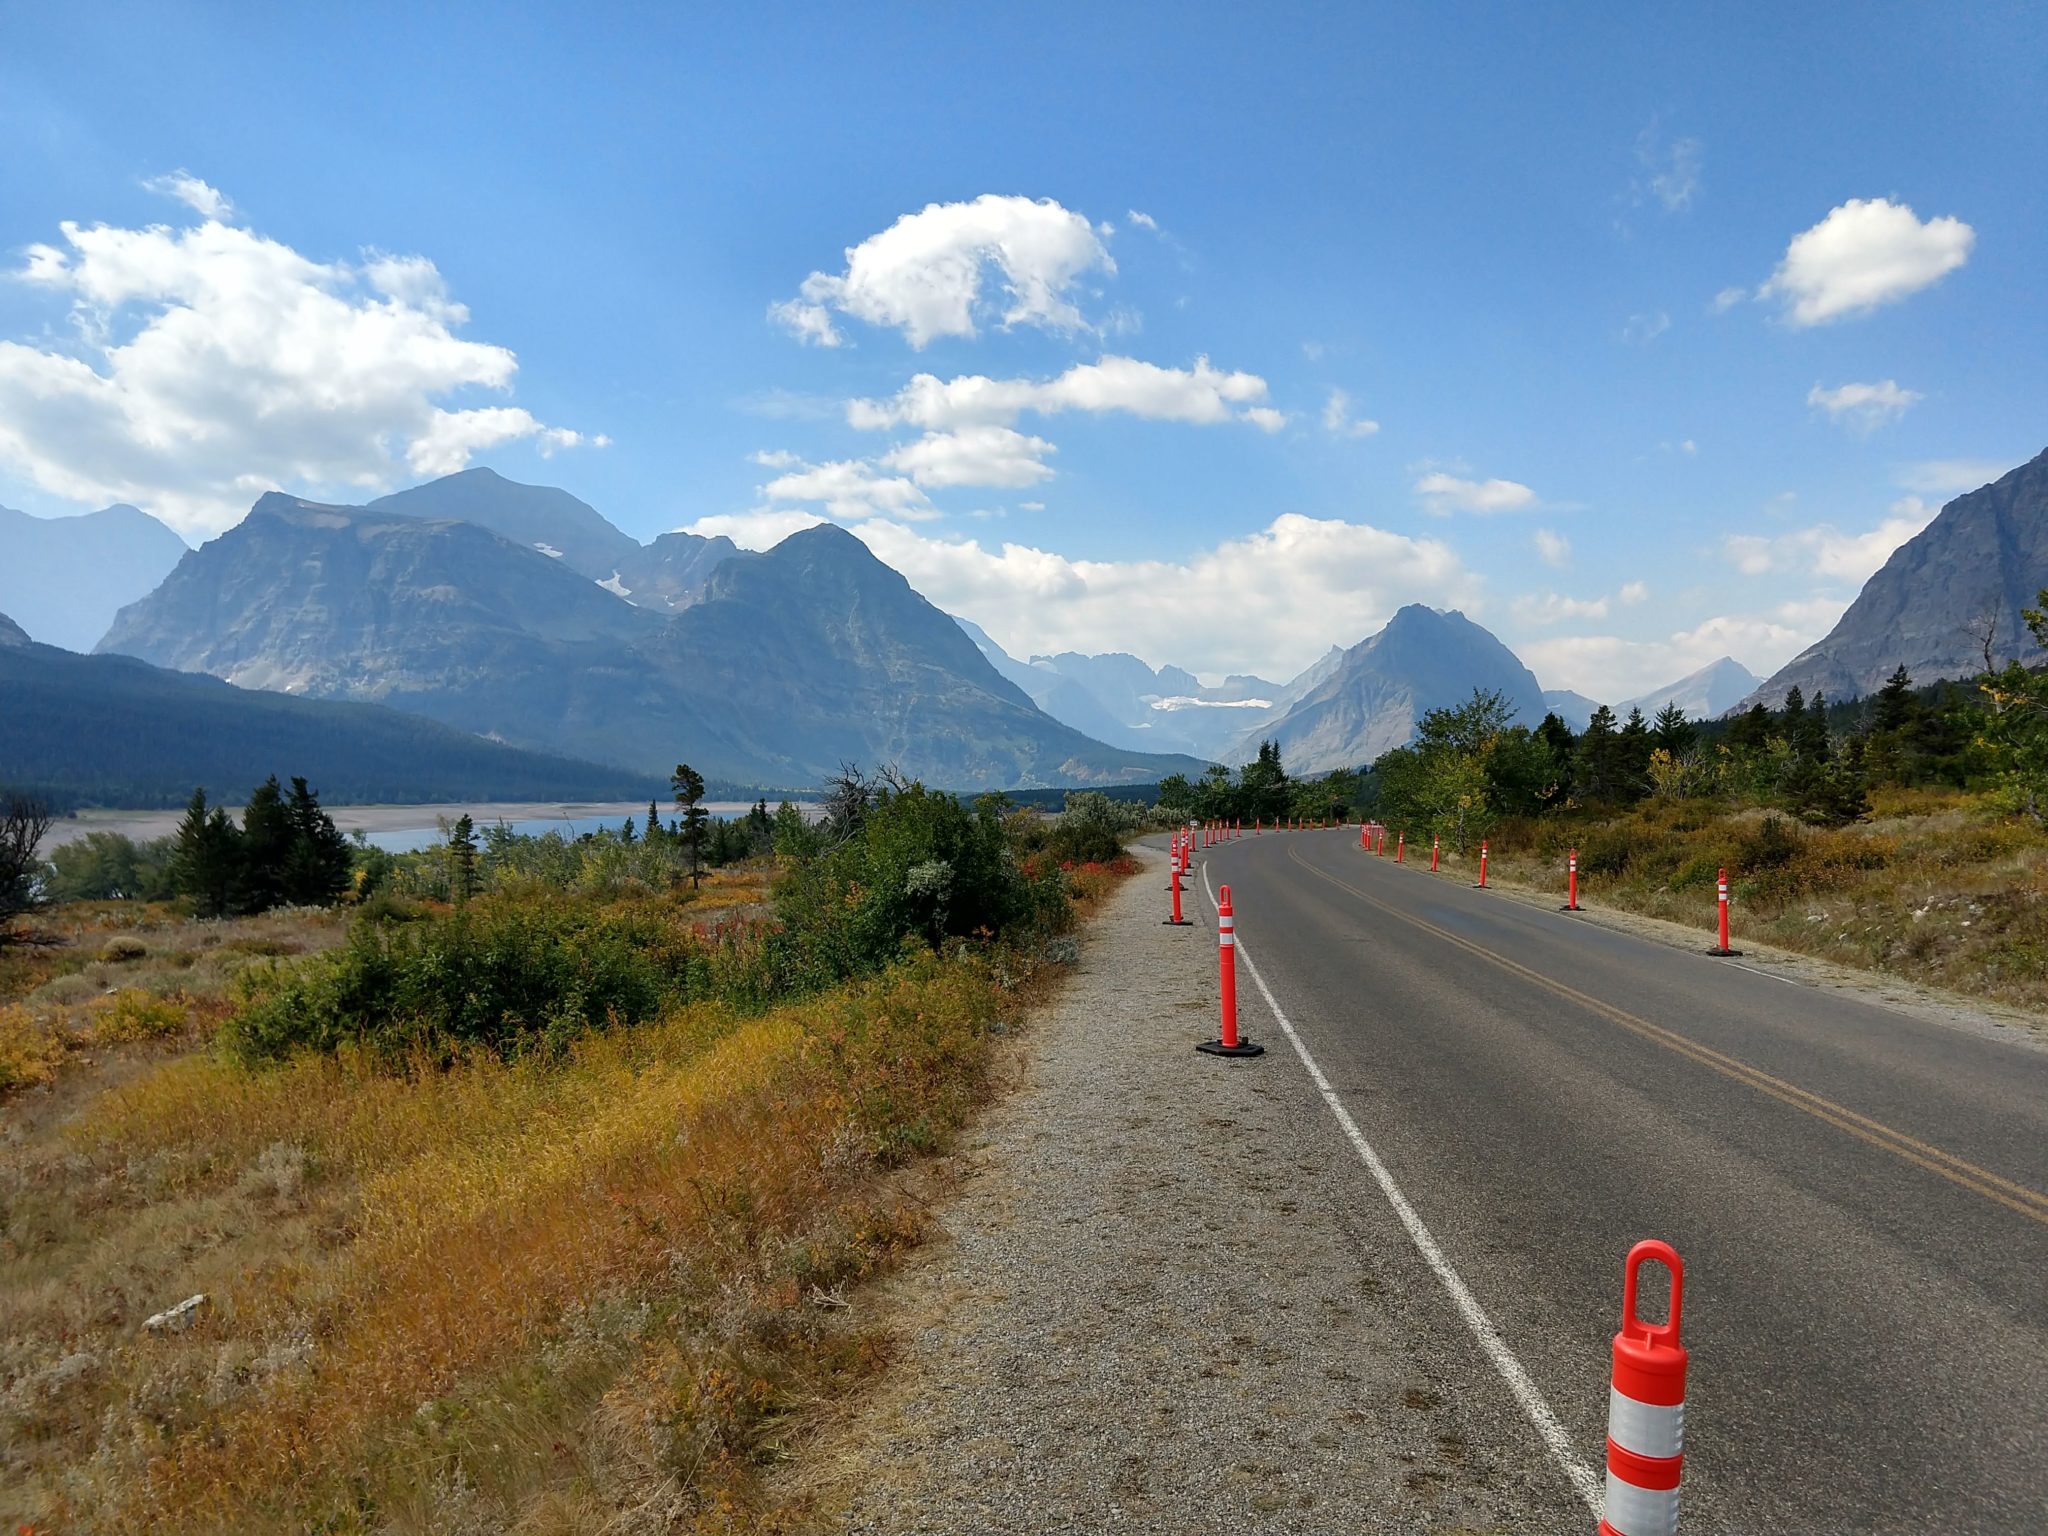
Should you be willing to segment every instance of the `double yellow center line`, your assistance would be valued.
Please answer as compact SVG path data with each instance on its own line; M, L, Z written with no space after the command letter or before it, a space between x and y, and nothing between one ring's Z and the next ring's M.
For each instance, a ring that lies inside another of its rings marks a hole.
M1564 999L1636 1035L1781 1102L2041 1224L2048 1225L2048 1195L2005 1178L1799 1086L1629 1012L1510 959L1399 906L1380 899L1304 859L1297 847L1289 847L1289 857L1310 873L1399 920Z

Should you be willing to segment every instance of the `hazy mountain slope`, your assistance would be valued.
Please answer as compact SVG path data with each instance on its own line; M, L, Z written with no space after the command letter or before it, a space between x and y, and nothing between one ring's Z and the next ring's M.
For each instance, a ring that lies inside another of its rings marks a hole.
M169 527L132 506L117 505L87 515L43 519L0 506L0 605L32 639L74 650L89 650L102 636L120 608L150 592L178 562L188 547Z
M726 562L714 572L702 598L633 652L648 674L689 709L693 727L707 746L687 745L728 774L778 782L811 782L844 760L895 765L935 786L970 788L1101 782L1140 782L1197 766L1185 759L1151 757L1098 743L1038 710L1020 687L1001 676L959 624L926 601L857 538L834 525L801 531L759 557Z
M513 542L544 553L553 550L564 565L594 581L604 580L641 552L642 546L577 497L557 488L527 485L507 479L490 469L479 466L383 497L368 504L374 511L429 520L457 520L478 524Z
M1730 709L1758 686L1760 680L1738 661L1726 656L1666 686L1616 706L1616 714L1624 720L1632 708L1640 708L1645 718L1651 718L1668 705L1677 704L1689 719L1714 719Z
M306 775L331 803L424 802L454 799L637 799L660 781L653 776L515 749L409 714L373 705L320 701L238 688L217 679L157 668L129 657L85 655L6 638L11 627L0 619L0 784L40 789L61 803L143 808L181 804L199 784L218 795L239 796L270 773Z
M395 704L477 732L496 732L532 745L561 741L546 723L569 669L596 663L662 622L605 591L559 562L477 525L307 503L273 493L262 497L241 524L185 557L155 593L122 611L100 648L181 670L206 672L246 687Z
M24 630L4 613L0 613L0 647L11 648L24 648L34 643Z
M1543 690L1543 700L1546 708L1557 715L1574 732L1583 730L1598 707L1598 702L1573 691L1572 690Z
M1817 689L1836 701L1872 693L1902 664L1919 684L1971 675L1983 667L1982 635L1987 622L1995 627L1995 653L2001 662L2017 657L2032 664L2042 659L2019 615L2048 583L2048 451L1991 484L1950 501L1927 527L1892 554L1824 639L1805 650L1737 704L1741 709L1760 701L1776 708L1794 684L1810 698Z
M1402 608L1380 632L1344 653L1339 663L1301 697L1245 734L1233 750L1230 761L1250 760L1262 739L1277 740L1290 771L1310 773L1369 764L1384 752L1411 740L1417 722L1428 709L1464 702L1475 688L1500 691L1515 710L1517 722L1534 727L1546 712L1543 693L1534 676L1496 637L1458 612L1440 612L1419 604Z

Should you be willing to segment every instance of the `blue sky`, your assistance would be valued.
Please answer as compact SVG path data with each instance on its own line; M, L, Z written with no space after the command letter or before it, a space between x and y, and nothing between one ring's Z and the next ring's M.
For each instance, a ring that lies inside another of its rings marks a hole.
M807 517L846 520L938 603L981 621L1013 651L1132 649L1156 663L1284 676L1413 600L1466 608L1556 685L1618 699L1729 652L1763 672L1821 634L1883 557L1949 497L2042 450L2048 307L2044 11L2017 6L1475 8L1471 7L610 8L478 8L85 6L9 11L0 81L0 502L49 515L130 499L205 538L267 488L351 500L471 462L569 488L641 538L684 525L764 543Z

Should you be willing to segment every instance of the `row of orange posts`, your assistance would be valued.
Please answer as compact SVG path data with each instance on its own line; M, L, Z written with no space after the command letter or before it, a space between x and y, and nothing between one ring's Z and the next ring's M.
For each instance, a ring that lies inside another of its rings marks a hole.
M1621 1328L1612 1340L1605 1491L1597 1536L1676 1536L1683 1457L1683 1421L1689 1353L1681 1342L1684 1264L1671 1244L1653 1239L1635 1243L1625 1258ZM1240 1059L1262 1056L1265 1048L1239 1033L1236 980L1237 935L1231 886L1223 884L1217 898L1220 1028L1216 1039L1199 1043L1195 1049L1211 1056ZM1638 1281L1644 1263L1663 1265L1669 1276L1669 1307L1662 1323L1650 1323L1639 1314ZM1176 836L1172 846L1173 926L1192 926L1181 914L1181 881L1197 836L1196 823ZM1202 826L1203 846L1242 836L1241 822ZM1360 845L1383 857L1385 828L1375 823L1361 826ZM1728 953L1726 869L1719 878L1721 920L1719 953ZM1569 854L1569 910L1578 910L1576 849ZM1395 860L1403 862L1405 834L1396 832ZM1483 887L1487 844L1482 840L1480 883ZM1262 834L1262 822L1255 818L1254 836ZM1432 869L1439 850L1433 836Z

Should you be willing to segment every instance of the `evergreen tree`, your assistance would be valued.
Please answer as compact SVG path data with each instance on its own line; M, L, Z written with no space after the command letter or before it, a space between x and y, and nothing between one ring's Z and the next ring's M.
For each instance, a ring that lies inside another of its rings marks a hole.
M287 808L292 835L282 880L285 900L295 905L331 905L349 885L353 859L347 842L321 807L305 778L292 777L291 792Z
M1578 738L1557 713L1548 712L1534 735L1548 757L1547 773L1548 785L1538 796L1545 808L1562 805L1570 800L1577 787L1576 765Z
M266 911L285 902L287 868L292 853L293 835L292 819L275 774L252 792L243 812L237 891L233 901L237 910L248 914Z
M1771 712L1763 703L1759 702L1731 722L1728 728L1726 740L1732 750L1746 752L1761 751L1770 736Z
M663 829L656 800L650 799L645 826L645 839L648 844L652 845L662 841Z
M1667 752L1675 759L1682 757L1696 745L1698 740L1698 729L1686 716L1682 708L1673 702L1662 707L1650 728L1654 746Z
M171 872L174 889L192 902L200 916L215 918L227 915L240 884L239 833L222 808L209 808L203 787L195 789L176 836Z
M1616 718L1611 708L1602 703L1593 713L1586 729L1578 738L1578 780L1590 800L1613 800L1618 794L1618 739Z
M477 894L480 886L477 843L472 818L465 812L449 831L446 852L451 892L457 902L465 903Z
M636 839L636 832L634 819L630 815L624 819L620 830L620 841L626 845L632 845Z
M671 778L671 785L680 811L680 836L690 856L690 871L693 887L701 883L701 872L709 814L701 804L706 788L703 776L687 764L678 764Z
M1916 710L1917 701L1913 692L1912 679L1903 663L1895 669L1876 697L1874 729L1884 732L1901 732L1912 723Z

